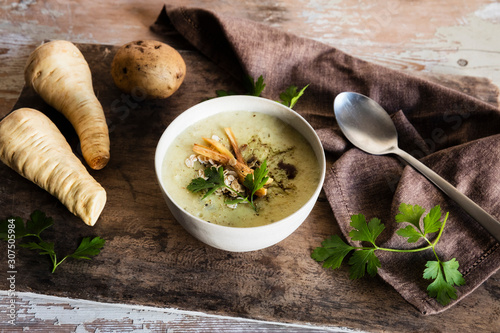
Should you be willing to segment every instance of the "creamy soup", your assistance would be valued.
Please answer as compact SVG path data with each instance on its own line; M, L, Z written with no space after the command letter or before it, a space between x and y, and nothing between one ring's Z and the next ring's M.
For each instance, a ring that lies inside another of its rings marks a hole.
M282 219L292 214L307 202L314 192L320 181L320 171L316 156L311 147L302 135L278 118L260 113L240 111L242 112L223 112L194 124L181 133L168 149L162 168L162 177L167 191L175 203L193 215L211 223L235 227L251 227L265 225ZM200 177L204 169L211 166L210 162L194 153L192 148L195 143L207 146L202 138L213 138L232 151L230 142L223 129L230 126L236 138L245 162L251 167L259 166L265 159L269 171L268 176L274 180L267 186L267 194L254 200L256 211L247 202L234 205L226 204L231 198L228 193L222 195L219 191L202 199L206 191L190 192L187 187L193 179Z

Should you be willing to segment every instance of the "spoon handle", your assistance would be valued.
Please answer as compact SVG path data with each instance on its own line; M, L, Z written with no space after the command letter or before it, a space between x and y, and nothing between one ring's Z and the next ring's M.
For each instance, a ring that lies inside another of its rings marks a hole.
M485 228L500 243L500 222L499 222L474 202L458 190L448 182L428 167L406 152L398 148L392 152L401 157L432 182L446 194L461 206L465 211Z

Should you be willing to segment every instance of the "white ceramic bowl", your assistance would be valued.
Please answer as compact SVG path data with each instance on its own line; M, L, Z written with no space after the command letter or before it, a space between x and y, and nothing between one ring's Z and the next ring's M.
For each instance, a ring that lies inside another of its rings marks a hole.
M158 181L168 207L176 219L188 232L201 241L215 248L235 252L242 252L262 249L275 244L286 238L302 224L309 214L316 202L323 185L326 165L324 151L319 139L312 127L297 113L291 109L277 102L264 98L248 96L226 96L205 101L190 108L177 117L167 128L161 137L157 146L155 156L155 168ZM291 215L279 221L263 226L243 228L223 226L207 222L189 213L177 205L166 190L161 172L166 152L176 137L189 126L203 119L221 112L229 111L247 111L265 113L279 118L293 127L306 138L312 147L317 158L320 169L320 181L310 199L301 208Z

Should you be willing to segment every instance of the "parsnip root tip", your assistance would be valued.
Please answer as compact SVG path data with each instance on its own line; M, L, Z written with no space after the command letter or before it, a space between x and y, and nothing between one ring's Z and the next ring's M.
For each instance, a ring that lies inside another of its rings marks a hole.
M87 162L92 169L96 170L100 170L104 168L108 163L110 159L110 157L109 153L107 154L105 154L98 156L91 160Z
M89 217L87 221L83 221L90 226L94 226L97 221L99 218L105 206L107 200L107 196L105 190L103 189L103 190L98 192L92 199L90 203L90 208Z

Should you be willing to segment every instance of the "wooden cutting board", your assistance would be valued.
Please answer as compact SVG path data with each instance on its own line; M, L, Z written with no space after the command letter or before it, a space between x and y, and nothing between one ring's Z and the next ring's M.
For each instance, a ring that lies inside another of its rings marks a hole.
M390 287L378 278L350 281L345 266L335 271L326 270L310 258L311 251L330 235L339 231L323 193L308 219L297 231L281 243L263 250L246 253L231 253L209 247L190 236L173 218L161 195L154 170L154 155L157 142L168 124L184 110L208 98L215 97L215 89L240 90L239 84L196 51L184 45L180 50L188 69L186 78L180 89L170 99L155 101L142 101L140 97L124 95L114 86L109 69L116 47L103 45L78 44L91 68L96 93L103 106L110 124L111 160L104 170L90 172L108 192L108 203L95 227L86 226L53 197L2 164L0 168L0 218L16 215L26 219L32 211L39 208L54 219L54 226L44 233L49 241L56 241L56 251L62 255L75 249L83 236L99 236L107 240L101 253L90 261L68 259L52 275L48 258L25 249L19 249L17 255L16 290L113 303L122 303L174 308L224 315L275 321L371 329L375 331L435 331L443 328L467 331L473 327L488 329L498 309L498 274L466 299L445 313L433 316L422 316ZM24 88L15 107L34 107L53 118L78 155L78 140L69 123L29 89ZM9 289L3 276L0 289ZM5 241L0 246L1 253L6 253Z

